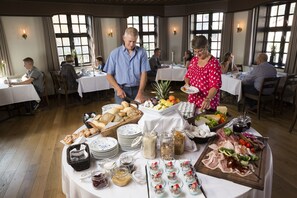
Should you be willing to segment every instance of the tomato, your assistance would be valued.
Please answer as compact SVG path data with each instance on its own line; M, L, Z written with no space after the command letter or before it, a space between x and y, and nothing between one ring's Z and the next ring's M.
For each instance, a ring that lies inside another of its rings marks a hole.
M251 148L252 147L250 143L247 142L245 146L248 148Z
M240 139L239 142L240 145L245 145L247 143L242 139Z
M252 153L255 153L255 148L252 148L250 149Z

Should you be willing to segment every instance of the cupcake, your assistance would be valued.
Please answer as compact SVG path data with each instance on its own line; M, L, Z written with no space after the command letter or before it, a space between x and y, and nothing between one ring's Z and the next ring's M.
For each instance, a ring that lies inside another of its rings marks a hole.
M171 172L167 175L169 182L174 182L178 179L177 178L176 172Z
M163 184L158 184L154 187L154 191L157 197L162 197L164 194L164 189L162 185Z
M181 166L182 171L187 171L191 169L191 162L189 160L185 160L187 161L184 161L180 163L180 168Z
M150 170L155 173L158 172L159 168L159 163L157 162L152 162L150 166Z
M188 170L190 171L187 171L184 175L187 183L190 183L194 181L195 179L195 175L193 171L192 170Z
M152 174L152 181L155 183L161 183L162 179L162 172L158 172L154 174Z
M170 191L172 194L172 196L177 197L181 194L181 188L179 184L175 184L170 187Z
M191 194L195 195L199 193L199 186L197 182L197 181L194 182L189 184L188 187L189 185L189 190Z
M173 171L174 169L174 165L172 161L168 161L170 162L165 163L166 170L169 171Z

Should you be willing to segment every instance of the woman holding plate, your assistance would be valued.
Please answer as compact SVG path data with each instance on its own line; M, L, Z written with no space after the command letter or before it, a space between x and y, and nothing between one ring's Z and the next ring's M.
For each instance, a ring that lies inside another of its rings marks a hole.
M198 36L195 36L192 41L192 47L194 50L194 56L191 61L184 79L185 83L185 87L193 86L198 88L200 92L193 94L189 94L188 101L195 104L199 108L202 110L207 109L215 109L219 104L220 99L220 95L219 91L222 84L221 79L221 67L219 61L213 56L212 56L208 50L208 41L206 37L202 35Z

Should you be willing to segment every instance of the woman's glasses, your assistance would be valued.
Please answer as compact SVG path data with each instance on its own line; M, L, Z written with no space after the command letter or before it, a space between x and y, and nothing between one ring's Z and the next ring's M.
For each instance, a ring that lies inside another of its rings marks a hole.
M198 54L204 53L207 49L207 47L203 48L197 49L194 49L194 53L198 53L196 54L200 53Z

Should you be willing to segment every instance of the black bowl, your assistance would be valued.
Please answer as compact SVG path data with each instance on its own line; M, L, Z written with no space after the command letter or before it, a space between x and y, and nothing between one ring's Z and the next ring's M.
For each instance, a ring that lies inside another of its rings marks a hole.
M196 143L199 144L204 144L208 142L212 139L216 137L216 135L214 135L214 136L202 138L203 137L199 137L189 138L192 140Z
M86 126L88 128L92 128L92 126L87 122L90 118L94 118L96 116L95 112L91 112L89 113L84 113L83 118L83 122Z

